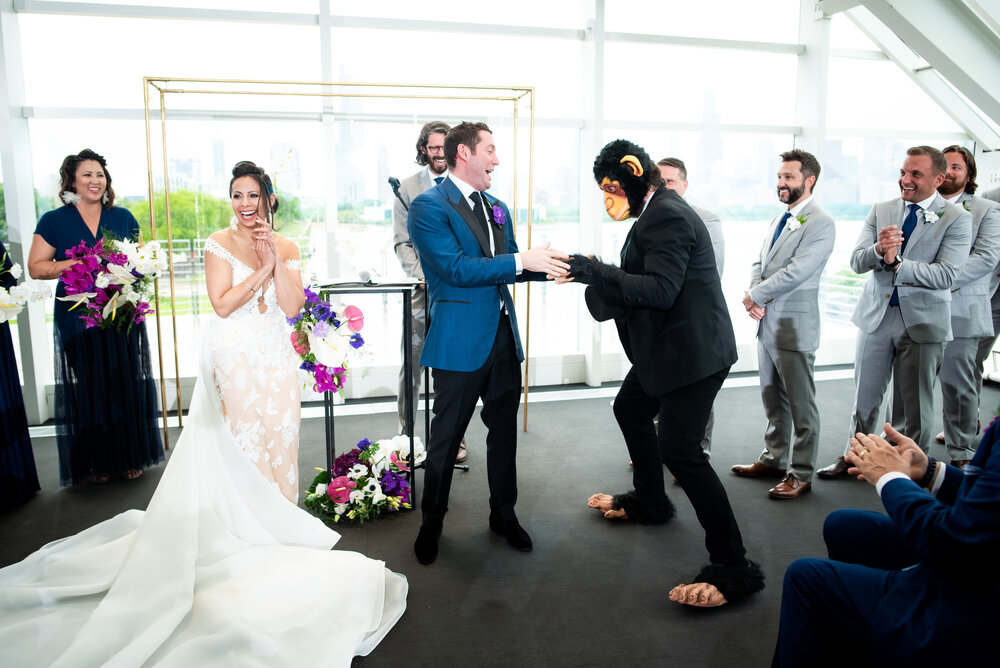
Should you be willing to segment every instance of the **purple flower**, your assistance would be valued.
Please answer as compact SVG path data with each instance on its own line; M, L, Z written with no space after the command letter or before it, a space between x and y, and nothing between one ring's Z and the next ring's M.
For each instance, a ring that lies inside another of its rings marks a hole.
M314 325L312 330L314 335L320 338L325 338L329 332L329 325L323 321L319 321Z
M294 317L290 318L286 317L286 321L289 325L293 326L299 323L303 317L302 312Z
M492 206L494 221L497 225L502 227L506 221L505 215L503 209L497 205Z
M308 361L303 361L299 368L310 373L314 371L315 366L316 366L314 362Z
M121 253L111 253L108 258L108 262L112 264L123 266L129 261L126 255Z
M363 438L362 440L357 443L356 447L360 450L365 451L371 446L372 442L367 438Z
M362 338L359 333L354 333L349 340L349 344L355 349L359 349L364 344L364 340Z
M406 478L394 472L387 470L383 472L380 481L380 485L384 493L388 496L397 496L406 484Z
M335 477L343 476L347 474L355 464L359 463L359 459L360 451L356 449L352 450L341 455L336 458L333 466L332 475Z
M308 286L304 290L305 297L307 303L317 304L320 301L318 295L312 291Z

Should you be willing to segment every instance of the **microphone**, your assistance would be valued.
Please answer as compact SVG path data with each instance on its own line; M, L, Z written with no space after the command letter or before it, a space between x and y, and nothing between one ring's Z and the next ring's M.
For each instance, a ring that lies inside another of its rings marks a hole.
M402 197L399 192L400 182L398 178L390 176L388 179L388 182L392 189L394 194L400 201L403 205L404 209L408 209L407 203L403 201Z

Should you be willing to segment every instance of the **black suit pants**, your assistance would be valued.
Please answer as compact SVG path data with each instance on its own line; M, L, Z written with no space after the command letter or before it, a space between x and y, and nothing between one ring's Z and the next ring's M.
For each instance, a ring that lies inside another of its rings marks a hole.
M504 312L501 316L490 354L482 367L470 373L438 369L433 369L434 393L433 415L425 468L422 504L423 521L425 525L440 526L447 511L455 457L479 399L483 400L482 419L487 428L487 469L491 514L503 522L515 518L514 507L517 499L516 456L517 415L521 385L520 363L517 357L510 318Z
M633 462L633 482L640 504L661 505L667 498L664 487L663 464L667 466L689 498L706 533L705 543L713 564L739 566L746 565L744 545L726 491L700 446L715 397L728 373L728 367L710 376L657 397L647 395L641 387L634 366L625 377L614 404L614 412ZM659 415L658 429L654 427L653 417Z

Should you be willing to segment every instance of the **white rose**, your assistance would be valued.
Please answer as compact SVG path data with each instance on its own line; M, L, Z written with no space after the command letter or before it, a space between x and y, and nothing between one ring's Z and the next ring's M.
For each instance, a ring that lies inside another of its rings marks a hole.
M20 265L15 262L8 271L12 277L16 279L20 278L22 273L22 269Z
M111 281L111 277L109 274L102 272L95 279L95 287L101 289L106 288L110 285Z
M314 493L321 496L325 494L327 489L327 485L323 483L319 483L316 487Z
M363 489L356 489L352 490L349 496L349 502L353 504L363 501L365 497L365 493Z

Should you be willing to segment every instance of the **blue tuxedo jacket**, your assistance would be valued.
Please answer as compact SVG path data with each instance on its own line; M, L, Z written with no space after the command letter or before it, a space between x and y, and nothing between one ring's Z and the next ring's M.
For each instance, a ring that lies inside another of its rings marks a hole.
M899 479L888 482L882 490L882 503L918 560L916 566L896 572L888 584L883 605L888 614L891 635L897 636L901 647L910 647L917 662L928 655L922 646L964 642L963 638L986 638L994 636L1000 605L1000 444L1000 421L996 421L986 431L970 466L963 470L948 466L944 482L936 498L909 480Z
M419 256L427 284L430 303L429 327L420 361L421 366L454 371L469 372L478 369L485 363L495 339L501 311L501 301L509 314L518 360L524 360L513 303L507 284L522 280L545 280L545 275L526 271L517 276L514 254L519 251L513 234L509 210L503 202L486 193L487 209L495 241L496 255L491 257L489 240L482 225L473 218L472 208L450 177L413 199L409 209L408 230Z

